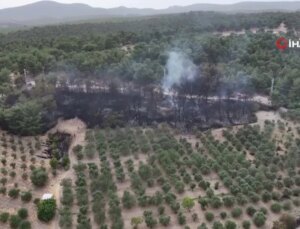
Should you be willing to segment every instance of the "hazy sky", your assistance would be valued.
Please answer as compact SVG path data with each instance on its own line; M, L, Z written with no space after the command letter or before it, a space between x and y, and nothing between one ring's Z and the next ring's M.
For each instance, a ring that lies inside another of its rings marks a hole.
M179 5L188 5L196 3L217 3L221 4L221 3L225 4L243 1L247 0L239 0L241 1L235 0L57 0L58 2L67 3L73 3L75 2L88 4L95 7L99 7L108 8L122 6L141 8L148 8L146 7L155 8L165 8L170 6ZM36 2L39 0L0 0L0 9L5 8L24 5L30 3ZM266 1L277 1L275 0L263 0ZM286 0L280 0L283 1L288 1ZM258 1L260 0L255 0Z

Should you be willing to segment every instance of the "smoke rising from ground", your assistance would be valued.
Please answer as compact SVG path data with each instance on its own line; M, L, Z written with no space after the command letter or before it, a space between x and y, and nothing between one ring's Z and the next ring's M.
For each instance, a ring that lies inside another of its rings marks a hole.
M171 90L174 86L179 86L182 82L189 81L193 81L196 75L197 69L196 65L195 65L189 57L184 54L180 52L174 51L173 51L169 53L169 55L168 60L166 66L166 72L163 79L162 84L162 86L165 92L167 92Z

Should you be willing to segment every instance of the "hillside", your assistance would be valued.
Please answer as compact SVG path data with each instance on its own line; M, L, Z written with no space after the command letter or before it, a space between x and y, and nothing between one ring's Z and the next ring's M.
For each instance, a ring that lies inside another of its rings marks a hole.
M232 13L239 12L250 12L273 11L295 11L300 10L300 2L244 2L233 4L196 4L188 6L175 6L160 10L150 9L143 9L120 7L108 9L100 8L96 8L83 4L63 4L53 1L42 1L39 2L19 7L4 9L0 10L0 24L9 25L13 26L14 24L33 25L39 25L57 23L90 19L110 18L115 17L122 17L145 16L163 14L168 14L181 13L193 11L212 11Z

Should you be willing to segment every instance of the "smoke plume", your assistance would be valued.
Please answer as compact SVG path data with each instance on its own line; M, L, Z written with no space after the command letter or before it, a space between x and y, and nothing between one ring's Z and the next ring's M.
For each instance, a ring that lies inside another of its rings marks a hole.
M179 52L173 51L169 53L169 55L168 60L166 66L166 72L163 79L162 85L165 92L169 92L174 86L179 86L182 82L189 81L193 81L196 75L197 69L196 65L193 63L191 59L184 54Z

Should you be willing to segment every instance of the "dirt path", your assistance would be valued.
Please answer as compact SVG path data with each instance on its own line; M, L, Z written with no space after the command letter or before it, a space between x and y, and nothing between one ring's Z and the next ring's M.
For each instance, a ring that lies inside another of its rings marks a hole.
M63 179L69 178L73 180L75 179L75 175L73 171L72 170L73 165L75 164L77 160L75 155L74 155L72 151L73 147L79 144L80 145L84 145L85 143L86 125L80 119L76 118L75 119L67 120L59 120L59 121L56 127L49 131L51 133L58 131L65 132L71 135L72 135L72 141L68 152L70 161L70 169L67 171L60 174L54 179L51 181L50 188L50 193L52 193L57 201L57 205L59 209L60 206L61 188L60 184ZM54 229L58 229L59 227L59 222L58 215L55 216L57 217L53 220L50 228Z

